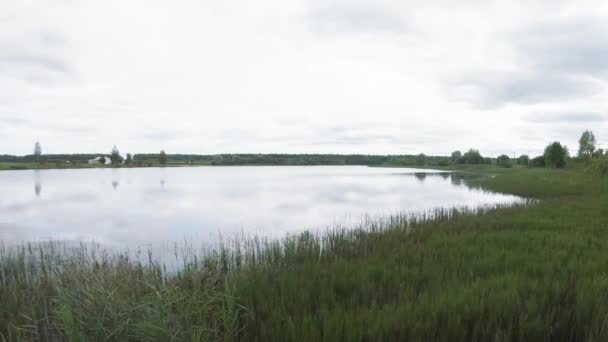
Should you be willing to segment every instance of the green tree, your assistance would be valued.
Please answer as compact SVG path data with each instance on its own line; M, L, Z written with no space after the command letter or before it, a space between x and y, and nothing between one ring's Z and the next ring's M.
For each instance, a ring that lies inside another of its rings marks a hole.
M578 157L584 159L588 159L593 157L596 147L596 139L594 134L592 131L586 130L582 134L579 140L579 146Z
M544 154L543 156L539 156L534 158L530 160L529 165L532 167L545 167L545 159Z
M462 153L459 151L453 151L451 155L451 159L452 163L458 163L459 161L462 157Z
M111 152L110 159L111 163L114 165L118 164L122 161L122 157L117 147L115 146L114 146Z
M554 142L546 147L544 154L545 161L545 165L549 167L562 168L566 166L567 160L569 155L567 147L562 145L558 142Z
M528 155L522 155L518 158L517 163L519 165L529 165L530 159Z
M106 165L105 164L107 160L106 160L105 156L102 156L99 160L99 161L102 165Z
M132 162L133 158L131 153L127 153L126 156L126 163L129 164Z
M161 150L159 157L159 161L161 165L166 165L167 163L167 155L165 151L163 150Z
M462 159L465 164L482 164L484 163L484 159L481 155L479 151L474 149L471 149L463 155Z
M497 159L497 165L503 167L511 167L511 163L510 159L508 155L502 154L504 155L500 155Z
M42 154L42 148L40 142L36 142L35 145L34 149L34 153L33 153L37 162L39 162Z
M416 164L420 166L422 166L426 164L426 155L422 153L418 155L417 154L416 160Z

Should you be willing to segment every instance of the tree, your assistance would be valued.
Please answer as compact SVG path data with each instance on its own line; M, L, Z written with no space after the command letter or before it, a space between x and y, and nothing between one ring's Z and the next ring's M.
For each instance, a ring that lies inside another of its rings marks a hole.
M484 163L484 159L481 155L479 151L474 149L471 149L463 155L462 159L464 164L482 164Z
M103 165L105 165L106 161L107 161L105 157L106 156L102 156L99 160L99 163Z
M163 150L161 150L159 157L159 161L161 165L166 165L167 163L167 155L165 151Z
M557 168L562 168L566 166L567 160L569 155L567 147L562 145L558 142L554 142L547 146L544 153L545 163L546 166Z
M132 162L133 158L131 153L127 153L126 156L126 163L129 164Z
M420 166L421 166L425 165L426 161L426 155L422 153L418 155L417 154L416 160L416 164Z
M462 153L459 151L453 151L451 155L451 159L452 163L458 163L458 162L462 157Z
M33 153L35 157L36 161L40 161L40 158L42 154L42 148L40 142L36 142L35 145L34 149L34 153Z
M497 159L497 165L503 167L511 167L510 157L504 154L502 155L500 155Z
M122 160L122 156L121 156L119 151L116 146L114 146L111 153L110 159L112 164L114 165L120 163Z
M583 159L587 159L592 158L596 148L596 139L592 131L586 130L582 134L579 140L579 146L578 157Z
M518 158L517 163L519 165L529 165L530 159L528 155L522 155Z

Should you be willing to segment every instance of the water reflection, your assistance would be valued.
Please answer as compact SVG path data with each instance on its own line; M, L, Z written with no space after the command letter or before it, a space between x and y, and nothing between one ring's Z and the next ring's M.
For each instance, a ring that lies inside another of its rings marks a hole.
M422 173L418 172L413 175L419 180L419 181L424 182L425 178L426 180L427 174L428 173Z
M34 170L34 188L36 197L40 197L41 192L42 190L42 186L40 180L39 170Z
M5 171L0 178L0 187L12 196L0 199L0 240L9 243L14 242L40 240L96 241L107 245L132 246L180 241L186 238L198 241L208 240L217 235L229 236L241 232L271 236L280 236L310 228L320 229L337 224L349 225L361 222L365 216L384 216L404 212L421 212L440 207L475 207L519 202L517 197L491 193L466 187L466 175L414 170L356 167L194 167L190 168L161 168L101 170L97 169L65 170L47 170L34 172L34 193L31 192L32 180L30 173ZM114 191L108 191L107 184L111 184ZM43 182L46 192L41 196Z

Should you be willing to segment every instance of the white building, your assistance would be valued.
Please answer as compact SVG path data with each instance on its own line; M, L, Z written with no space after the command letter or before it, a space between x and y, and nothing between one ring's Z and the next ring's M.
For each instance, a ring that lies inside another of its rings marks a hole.
M105 158L105 162L104 165L112 163L109 157L103 157L99 156L101 157L97 157L88 161L88 164L102 164L101 159L104 158Z

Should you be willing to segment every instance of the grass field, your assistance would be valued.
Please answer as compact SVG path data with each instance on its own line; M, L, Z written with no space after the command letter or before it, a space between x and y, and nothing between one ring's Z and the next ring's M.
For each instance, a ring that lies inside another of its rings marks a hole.
M339 341L608 341L608 180L579 170L478 168L465 171L493 175L475 180L476 186L542 200L534 205L471 213L446 210L436 213L432 219L395 217L367 223L360 229L346 231L338 229L322 234L306 233L276 241L252 239L232 242L214 252L184 260L184 270L177 274L168 273L159 265L134 261L125 255L101 254L84 246L66 252L63 244L51 244L41 248L26 245L19 249L0 248L0 340L77 341Z

